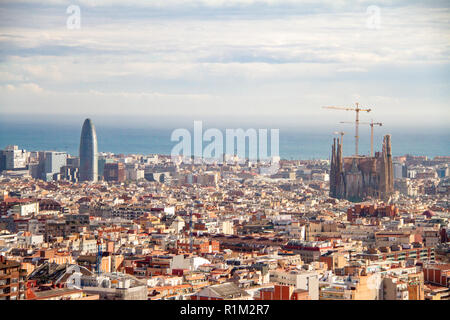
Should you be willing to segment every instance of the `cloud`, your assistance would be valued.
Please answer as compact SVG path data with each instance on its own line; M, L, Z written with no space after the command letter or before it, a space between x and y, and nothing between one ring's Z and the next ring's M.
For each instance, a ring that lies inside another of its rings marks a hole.
M303 7L308 6L345 8L350 6L354 7L374 5L393 7L391 6L419 5L435 6L444 7L448 7L448 2L444 0L430 0L426 1L408 0L379 0L375 1L371 0L323 0L319 1L315 0L154 0L150 1L132 0L127 0L126 6L158 8L177 8L185 6L222 8L227 7L246 7L258 5L264 5L273 7L280 6L294 6ZM3 0L4 3L9 3L14 4L18 3L27 4L36 4L49 6L54 5L66 5L73 4L74 1L66 0ZM100 7L123 6L124 2L120 0L76 0L76 4L89 7Z
M25 84L15 85L8 84L0 86L0 102L5 113L45 114L46 110L42 110L40 106L47 104L54 106L61 106L58 108L54 108L52 113L56 114L73 113L100 114L115 115L122 114L133 115L144 114L149 115L153 114L176 115L185 108L195 108L198 103L210 102L214 97L207 94L174 94L158 92L97 91L99 90L75 91L63 92L44 89L35 83L23 83Z
M448 77L450 62L450 11L445 1L376 1L381 10L381 24L378 30L367 29L367 7L372 1L334 1L213 0L99 1L83 0L73 2L81 6L81 30L66 29L66 8L72 1L29 1L3 1L0 5L0 87L0 112L47 112L68 113L80 110L100 113L104 112L161 113L179 115L212 113L219 116L228 113L296 115L313 114L318 119L321 104L352 104L356 93L363 101L376 105L380 117L391 117L394 104L397 119L401 119L406 109L411 119L420 119L422 103L431 107L433 118L446 113L449 96Z
M9 92L13 92L15 93L17 92L21 94L26 93L43 93L44 91L38 84L34 83L23 83L19 85L17 85L7 84L0 87L0 90Z
M344 67L337 70L337 72L348 73L353 73L357 72L361 73L368 72L368 69L359 67L347 67L349 68Z

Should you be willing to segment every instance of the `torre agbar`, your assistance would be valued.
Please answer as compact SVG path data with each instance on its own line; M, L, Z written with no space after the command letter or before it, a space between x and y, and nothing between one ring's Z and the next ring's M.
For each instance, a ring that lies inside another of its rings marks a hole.
M83 125L81 134L79 152L80 161L79 178L80 181L92 181L96 182L98 178L98 161L97 140L96 131L94 125L90 119L86 119Z

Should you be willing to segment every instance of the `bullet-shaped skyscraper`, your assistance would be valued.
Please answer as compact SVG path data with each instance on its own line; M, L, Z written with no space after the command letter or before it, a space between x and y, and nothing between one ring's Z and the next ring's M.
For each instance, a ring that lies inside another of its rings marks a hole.
M94 125L89 118L84 121L82 129L80 143L79 154L80 160L79 177L79 181L92 181L96 182L98 179L98 161L97 140L96 131Z

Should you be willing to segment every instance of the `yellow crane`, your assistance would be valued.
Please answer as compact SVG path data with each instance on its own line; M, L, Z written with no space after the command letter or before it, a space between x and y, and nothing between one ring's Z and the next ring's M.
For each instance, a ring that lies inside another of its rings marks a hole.
M343 110L350 111L354 111L356 112L355 129L355 156L358 156L358 149L359 129L359 112L362 111L370 112L372 110L368 108L365 109L360 107L358 102L355 103L356 107L349 107L329 106L325 106L322 108L330 109Z
M373 120L370 121L372 122L360 122L360 124L366 124L370 125L371 129L371 139L370 156L373 157L374 155L374 150L373 143L374 131L373 129L374 125L382 126L382 123L378 122L373 122ZM342 123L353 123L351 122L339 122Z

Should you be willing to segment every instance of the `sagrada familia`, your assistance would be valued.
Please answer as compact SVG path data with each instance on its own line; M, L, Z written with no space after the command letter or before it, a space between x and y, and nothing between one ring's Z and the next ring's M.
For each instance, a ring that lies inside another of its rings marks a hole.
M391 149L391 135L385 135L383 141L382 152L376 152L374 157L362 156L358 156L342 157L342 142L339 138L335 138L333 142L332 151L330 177L330 197L341 199L345 199L356 202L360 202L369 197L388 201L394 190L393 183L393 169Z

